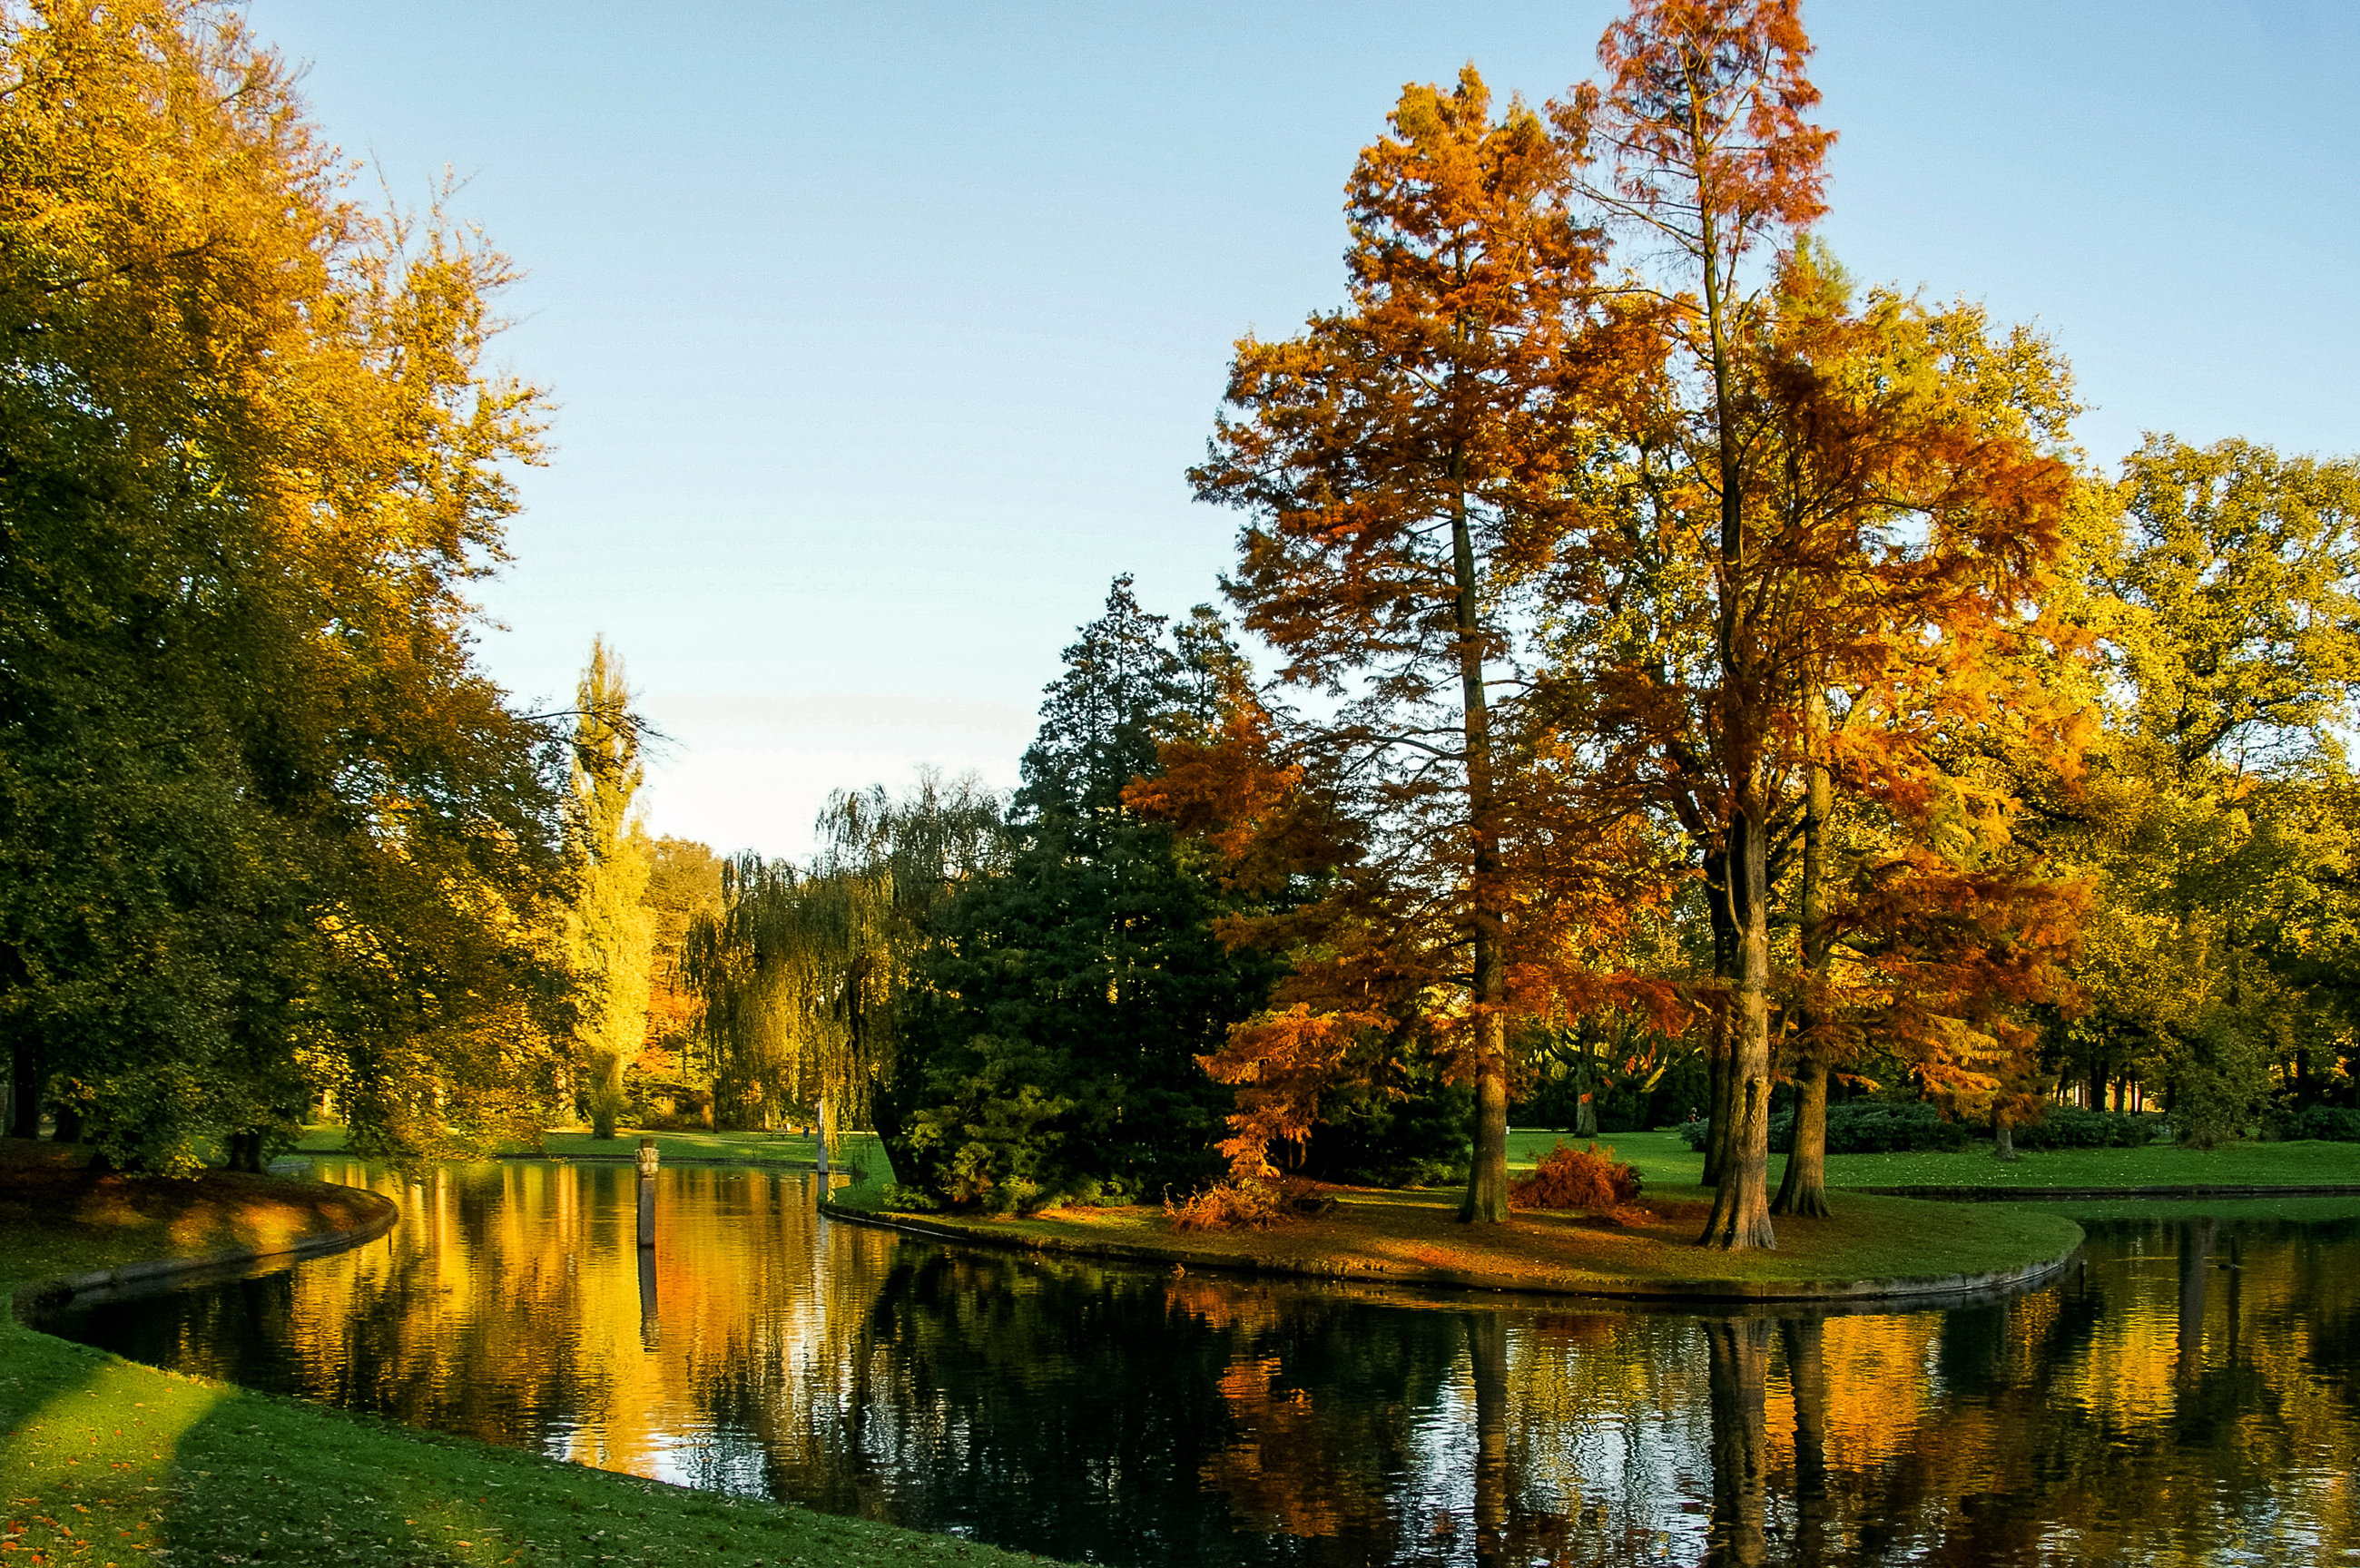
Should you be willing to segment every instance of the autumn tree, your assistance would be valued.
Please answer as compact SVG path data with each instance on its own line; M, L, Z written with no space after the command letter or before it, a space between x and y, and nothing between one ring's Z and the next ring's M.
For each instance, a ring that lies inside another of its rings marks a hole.
M519 1057L545 989L533 945L555 863L551 738L472 666L465 583L496 561L513 495L503 469L536 455L535 392L481 369L506 261L435 215L373 217L345 197L344 168L304 116L287 70L225 10L172 0L0 10L0 325L15 371L0 387L0 1021L15 1059L18 1131L32 1130L42 1094L119 1163L184 1170L207 1132L251 1166L315 1093L334 1093L362 1148L401 1154L528 1122L537 1062Z
M579 685L565 816L565 846L570 879L564 945L574 1012L573 1050L584 1073L583 1096L590 1108L594 1138L613 1138L624 1099L624 1071L639 1051L646 1027L653 920L644 900L650 874L647 837L635 813L636 796L643 779L639 733L622 666L602 638L595 639Z
M1708 514L1700 560L1710 564L1696 585L1710 649L1702 726L1713 783L1703 791L1727 990L1726 1107L1715 1110L1729 1142L1706 1239L1725 1247L1775 1245L1767 1212L1766 1147L1770 1072L1770 859L1777 800L1776 702L1795 688L1775 634L1777 610L1760 591L1763 520L1753 506L1762 477L1743 365L1748 340L1762 332L1763 289L1746 267L1823 213L1824 153L1834 137L1806 117L1819 97L1805 72L1809 49L1795 0L1639 0L1629 17L1610 27L1599 48L1605 85L1584 84L1552 111L1561 136L1596 158L1583 194L1646 248L1668 350L1660 382L1666 407L1657 439L1687 491L1673 509Z
M1301 1040L1428 1028L1448 1038L1476 1095L1473 1164L1462 1217L1492 1224L1506 1218L1505 1121L1510 1085L1511 952L1517 903L1505 865L1520 786L1509 755L1519 626L1513 606L1519 578L1564 527L1565 404L1577 393L1577 343L1599 261L1599 240L1571 215L1567 154L1540 115L1515 102L1495 115L1489 90L1470 67L1452 88L1406 87L1390 119L1392 133L1363 150L1348 187L1349 303L1283 343L1240 340L1208 461L1191 474L1198 496L1248 512L1230 593L1250 628L1284 655L1283 682L1318 692L1323 718L1299 723L1287 745L1337 760L1320 766L1352 781L1370 828L1360 886L1375 898L1352 917L1362 954L1394 953L1394 1018L1337 992L1240 1029L1219 1070L1253 1076L1257 1059L1294 1053Z

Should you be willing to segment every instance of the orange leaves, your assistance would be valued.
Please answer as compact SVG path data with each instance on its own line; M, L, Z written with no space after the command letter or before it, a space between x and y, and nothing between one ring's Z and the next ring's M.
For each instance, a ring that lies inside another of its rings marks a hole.
M1243 1182L1278 1175L1268 1156L1271 1143L1306 1139L1317 1119L1320 1092L1335 1079L1349 1051L1364 1036L1383 1027L1385 1019L1373 1014L1320 1013L1302 1003L1263 1014L1233 1027L1221 1050L1198 1061L1216 1080L1238 1086L1237 1109L1228 1118L1234 1135L1217 1147L1231 1161L1232 1181Z

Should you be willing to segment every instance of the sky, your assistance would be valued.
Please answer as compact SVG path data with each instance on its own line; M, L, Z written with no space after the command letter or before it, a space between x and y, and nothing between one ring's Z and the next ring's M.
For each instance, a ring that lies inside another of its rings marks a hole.
M609 4L603 0L250 0L256 34L307 68L303 92L327 135L401 203L424 206L447 171L463 183L448 203L521 266L498 358L553 397L551 462L521 474L509 565L481 587L483 664L524 702L564 703L596 635L621 653L642 712L663 735L644 794L650 830L768 855L801 855L831 789L904 784L925 764L1010 785L1062 649L1126 572L1147 607L1175 615L1217 597L1240 517L1193 503L1183 473L1203 455L1236 337L1284 335L1342 297L1342 183L1405 82L1448 81L1471 60L1498 94L1546 100L1594 71L1596 38L1622 6L1595 0L1205 4ZM1838 131L1824 236L1853 275L2037 324L2071 360L2088 411L2078 432L2092 462L2110 466L2152 430L2202 443L2236 435L2323 456L2358 450L2360 125L2345 68L2360 52L2360 5L2344 1L1805 0L1824 124Z

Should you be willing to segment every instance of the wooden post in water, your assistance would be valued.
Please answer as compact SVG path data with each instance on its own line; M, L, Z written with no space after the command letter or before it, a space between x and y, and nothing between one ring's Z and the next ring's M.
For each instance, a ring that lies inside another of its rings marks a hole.
M638 1245L640 1249L651 1249L655 1247L654 1192L659 1156L656 1141L652 1137L641 1137L637 1152Z

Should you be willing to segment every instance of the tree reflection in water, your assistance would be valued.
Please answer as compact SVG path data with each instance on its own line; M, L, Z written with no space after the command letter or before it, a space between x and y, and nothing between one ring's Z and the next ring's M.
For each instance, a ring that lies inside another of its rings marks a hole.
M815 1217L807 1180L754 1172L667 1169L658 1180L655 1248L638 1247L629 1171L524 1165L443 1171L416 1186L372 1176L406 1211L393 1241L257 1278L76 1310L60 1329L141 1357L600 1465L1113 1563L1800 1563L2333 1561L2360 1552L2350 1490L2360 1445L2360 1222L2125 1221L2095 1226L2085 1273L2016 1300L1878 1314L1645 1312L1567 1301L1491 1303L946 1249Z

